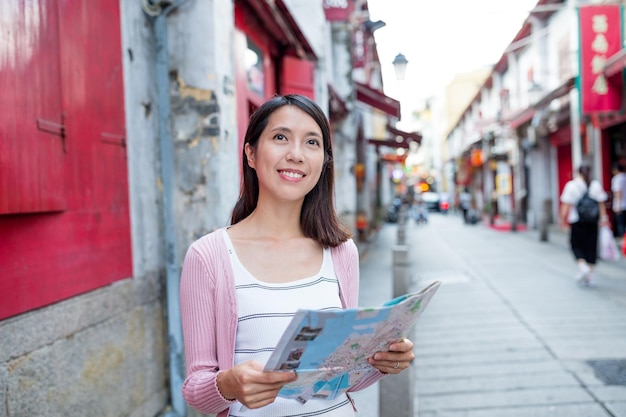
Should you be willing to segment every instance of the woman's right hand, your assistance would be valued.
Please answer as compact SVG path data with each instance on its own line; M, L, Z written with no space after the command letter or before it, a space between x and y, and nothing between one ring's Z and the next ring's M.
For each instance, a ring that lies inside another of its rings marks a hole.
M263 365L256 361L249 361L238 365L230 369L220 372L217 377L217 386L222 396L228 399L236 399L249 409L259 408L274 402L277 395L284 384L295 381L297 377L296 373L292 371L286 372L277 372L263 371Z

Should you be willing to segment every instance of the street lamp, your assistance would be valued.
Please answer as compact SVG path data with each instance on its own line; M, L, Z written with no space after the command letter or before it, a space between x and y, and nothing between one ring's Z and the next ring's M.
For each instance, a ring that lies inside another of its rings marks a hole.
M393 64L397 80L404 80L406 69L408 62L406 58L402 53L398 53L398 54L394 59L392 63Z

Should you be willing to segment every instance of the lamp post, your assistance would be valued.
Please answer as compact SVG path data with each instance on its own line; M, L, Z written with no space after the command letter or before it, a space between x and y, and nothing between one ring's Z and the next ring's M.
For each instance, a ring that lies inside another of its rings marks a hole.
M392 62L395 72L397 81L398 80L404 80L406 69L408 62L406 58L402 53L398 53Z
M380 381L379 390L379 416L411 417L414 415L414 396L412 372L403 372L393 378L385 378ZM393 293L395 297L409 292L411 271L409 248L405 241L406 222L402 208L401 210L397 232L397 244L392 247L393 281ZM392 62L398 82L404 80L406 68L408 61L403 54L399 53ZM412 333L406 336L412 339Z

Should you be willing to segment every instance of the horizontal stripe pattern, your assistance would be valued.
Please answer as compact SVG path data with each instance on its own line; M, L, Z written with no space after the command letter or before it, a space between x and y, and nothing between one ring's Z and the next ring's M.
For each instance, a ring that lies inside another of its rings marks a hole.
M278 284L265 283L255 278L238 259L231 241L225 232L225 239L228 247L235 278L238 312L238 322L235 351L235 364L253 360L265 364L297 309L338 310L342 308L339 293L339 285L334 270L330 249L324 249L322 264L317 274L311 277L291 282ZM231 408L230 416L311 416L354 417L354 409L345 394L333 400L311 400L303 404L295 400L278 397L275 402L261 409L247 410L236 404Z

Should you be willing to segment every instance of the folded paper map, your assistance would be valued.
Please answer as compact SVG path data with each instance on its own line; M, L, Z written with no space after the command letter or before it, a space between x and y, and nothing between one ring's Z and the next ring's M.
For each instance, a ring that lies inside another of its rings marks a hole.
M293 398L305 403L310 398L332 399L346 391L375 369L368 363L368 358L378 351L386 351L390 344L407 336L441 283L436 281L420 291L400 296L378 307L326 311L316 310L301 310L297 311L267 363L264 370L275 370L295 371L298 375L297 381L285 385L278 394L283 397Z

